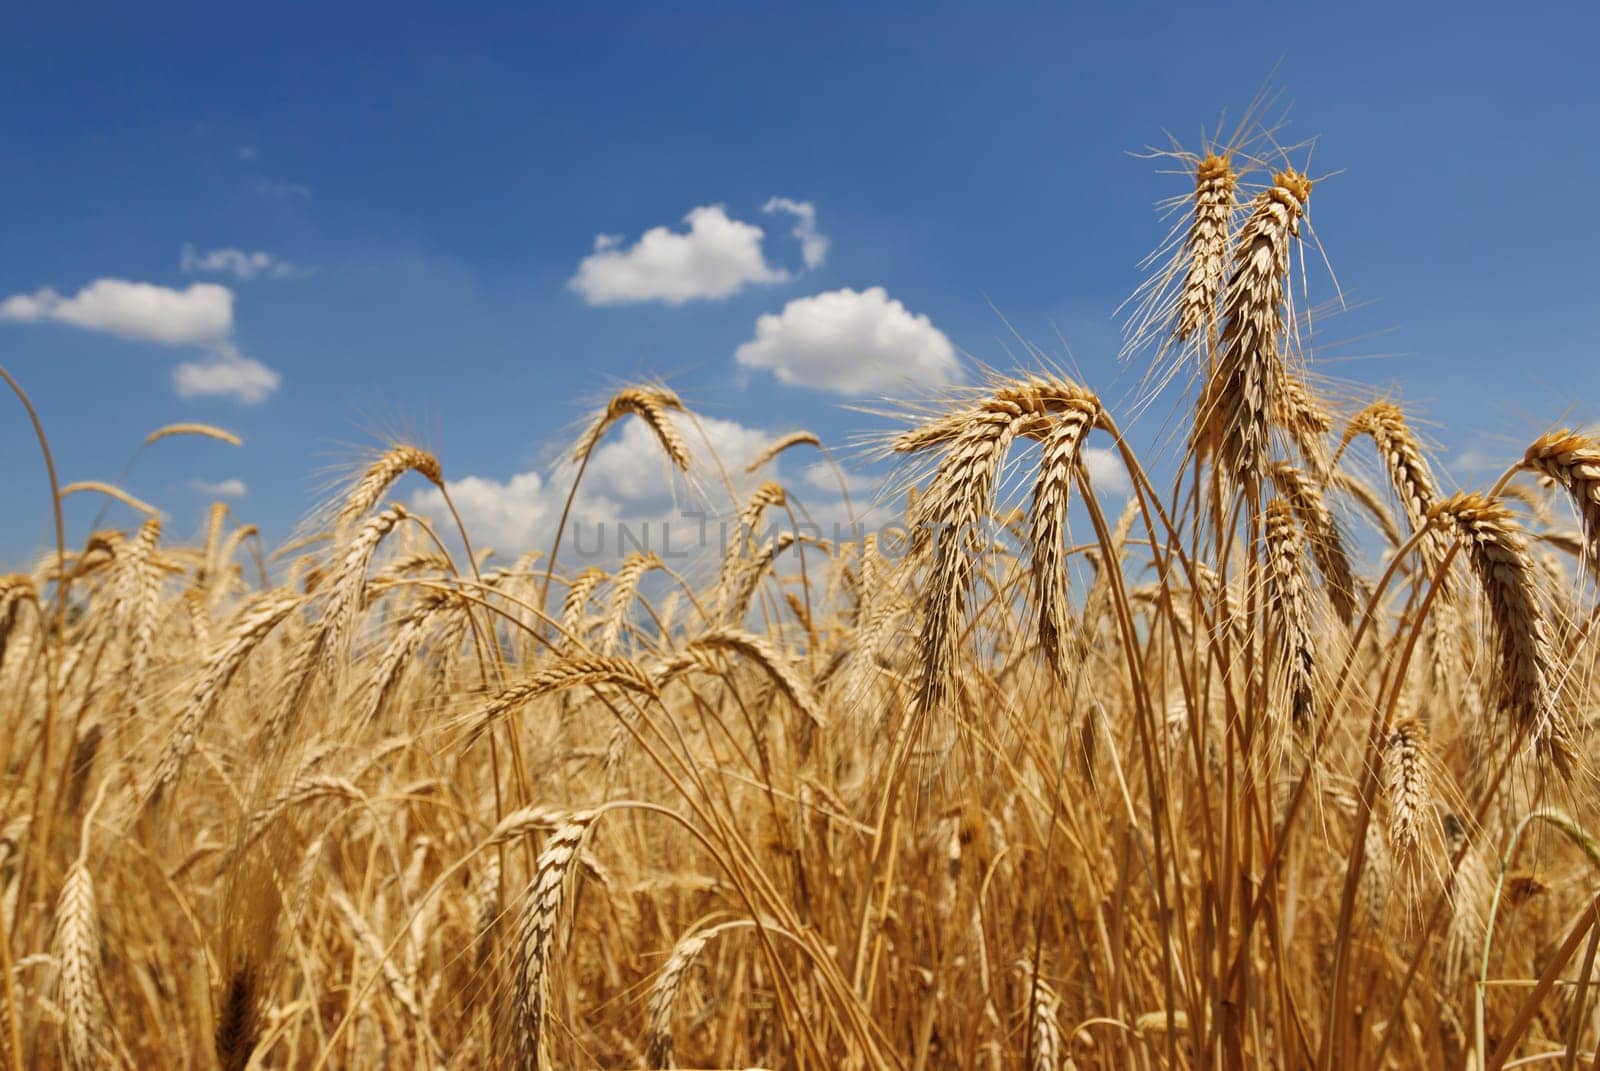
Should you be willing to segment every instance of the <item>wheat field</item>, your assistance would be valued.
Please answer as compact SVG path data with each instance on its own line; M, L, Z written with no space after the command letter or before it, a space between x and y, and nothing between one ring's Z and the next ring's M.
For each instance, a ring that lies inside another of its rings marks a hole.
M744 479L703 489L731 534L703 569L680 568L647 550L581 569L562 538L512 561L474 552L471 532L395 502L399 487L449 488L444 461L404 442L371 459L293 543L264 554L255 530L219 503L195 546L167 540L158 511L113 484L51 482L58 546L0 584L0 1055L10 1068L702 1068L888 1069L1600 1067L1600 848L1595 801L1595 564L1600 551L1600 439L1565 429L1539 436L1490 484L1457 492L1391 395L1319 374L1301 282L1314 180L1257 140L1169 155L1188 175L1173 234L1131 306L1128 358L1182 432L1142 461L1094 387L1041 364L906 406L876 442L896 468L895 525L854 538L820 537L798 523L791 492L762 473L781 454L823 446L805 431L774 442ZM691 409L664 383L619 390L576 438L575 469L624 423L640 422L666 469L704 467ZM108 495L129 525L64 532L61 499ZM1132 489L1123 500L1098 492L1083 451L1106 447ZM228 437L207 425L172 425L150 437ZM33 423L48 464L50 413Z

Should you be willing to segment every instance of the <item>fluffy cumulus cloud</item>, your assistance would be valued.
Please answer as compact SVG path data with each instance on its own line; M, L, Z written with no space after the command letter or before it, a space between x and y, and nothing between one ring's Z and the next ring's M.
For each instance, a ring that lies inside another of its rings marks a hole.
M226 274L241 280L248 280L260 277L277 279L288 278L300 272L295 265L264 251L248 251L232 248L222 248L201 252L187 243L182 249L181 268L187 274Z
M180 363L173 371L174 390L183 398L224 397L246 404L258 404L275 392L281 384L281 374L261 363L240 353L229 344L221 344L204 360Z
M183 290L107 277L88 284L69 298L49 288L11 296L0 303L0 320L16 322L53 321L124 338L167 345L212 345L225 340L233 326L233 295L227 287L209 283L195 283Z
M755 337L738 348L735 359L744 367L770 370L782 383L857 395L890 390L908 385L935 386L957 382L962 377L953 344L925 315L914 314L879 286L860 291L847 288L790 301L780 313L763 315L757 320Z
M721 205L697 207L686 216L687 232L676 232L664 226L650 229L631 247L623 247L621 236L603 235L596 237L593 253L583 259L568 285L591 306L656 301L675 306L689 301L724 299L750 285L782 282L789 274L768 264L762 250L762 228L730 218Z
M27 323L56 322L125 339L173 347L191 347L206 351L203 360L181 363L174 371L174 384L181 397L224 396L249 404L261 402L278 388L281 376L272 369L242 354L232 340L234 295L225 285L196 282L182 289L104 277L85 286L69 298L48 287L0 300L0 322Z
M197 493L210 498L231 499L239 499L247 496L248 490L245 482L238 478L227 478L216 482L210 482L198 479L190 480L190 488Z
M816 221L816 210L813 204L782 197L772 197L761 208L766 213L782 212L794 216L797 222L791 234L800 241L803 260L808 269L817 269L824 262L829 246L829 239L818 232Z

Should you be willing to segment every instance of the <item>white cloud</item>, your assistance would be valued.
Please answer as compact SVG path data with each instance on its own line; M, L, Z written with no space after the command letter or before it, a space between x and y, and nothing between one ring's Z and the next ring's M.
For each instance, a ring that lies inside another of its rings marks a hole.
M1120 454L1112 448L1098 447L1084 447L1081 452L1081 459L1097 494L1125 497L1132 492L1131 484Z
M229 397L244 404L258 404L277 390L281 382L280 373L240 353L230 345L222 344L204 361L180 363L174 370L174 387L182 398L217 396Z
M829 246L829 239L816 230L816 211L814 205L808 202L800 202L784 197L772 197L761 207L764 213L785 212L795 216L797 221L792 233L800 242L804 263L808 269L816 269L824 262Z
M247 280L260 276L277 279L287 278L300 272L296 266L264 251L249 252L232 248L223 248L202 252L185 243L181 257L181 268L186 273L230 274L241 280Z
M763 314L757 321L755 338L739 347L735 356L741 366L772 370L782 383L853 394L881 391L913 383L923 386L939 386L960 380L961 376L954 346L924 315L910 313L900 301L890 298L881 286L858 292L848 288L790 301L780 314Z
M190 480L189 488L202 495L213 498L236 499L245 497L248 492L247 486L243 480L238 478L227 478L213 483L198 479Z
M184 362L174 369L174 382L179 395L186 398L215 395L230 396L248 404L262 401L279 386L280 374L241 353L231 339L233 324L233 292L215 283L193 283L184 290L106 277L85 286L69 298L48 287L0 300L0 322L57 322L126 339L176 347L195 347L208 351L205 361Z
M26 322L55 321L124 338L168 345L214 345L227 339L233 324L233 293L226 287L209 283L194 283L184 290L105 277L88 284L69 299L46 287L29 294L16 294L0 303L0 321Z
M761 248L763 230L758 226L731 219L720 205L697 207L686 215L687 233L676 233L663 226L650 229L630 248L622 248L621 236L601 235L595 239L594 252L583 259L568 284L592 306L656 300L674 306L691 300L727 298L750 284L769 284L787 280L788 272L768 266Z

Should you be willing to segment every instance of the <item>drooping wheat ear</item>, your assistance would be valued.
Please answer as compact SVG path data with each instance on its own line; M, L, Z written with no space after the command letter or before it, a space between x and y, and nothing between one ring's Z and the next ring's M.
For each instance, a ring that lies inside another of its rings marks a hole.
M85 856L81 854L68 870L57 903L55 952L59 966L58 986L60 1004L65 1017L68 1061L79 1071L102 1067L107 1061L107 1039L104 1033L106 1018L100 978L100 935L93 880Z
M538 1071L542 1061L542 1032L551 955L555 932L560 921L566 888L581 856L582 843L598 813L589 811L571 815L569 820L555 830L538 859L519 920L515 975L517 1008L519 1067L524 1071Z
M590 567L579 574L570 584L562 608L562 628L573 644L581 642L587 605L591 596L607 578L605 571L597 567Z
M160 518L150 517L142 526L127 555L125 589L130 639L126 667L126 683L133 713L139 713L143 697L142 687L149 664L159 615L160 571L154 557L161 533Z
M93 492L106 495L139 512L151 517L160 516L160 510L116 486L101 481L87 480L74 482L62 487L59 492L59 497L65 498L71 495L86 492Z
M1218 363L1202 393L1198 425L1203 452L1214 453L1219 464L1248 489L1259 485L1269 458L1271 417L1278 404L1285 299L1291 247L1313 185L1310 179L1291 168L1274 175L1274 185L1259 194L1234 250L1233 268L1224 297Z
M422 1010L415 993L391 957L385 953L384 944L342 889L335 889L332 894L333 903L353 932L366 955L375 961L386 986L391 994L413 1020L421 1025L424 1021Z
M1542 436L1527 448L1523 463L1524 467L1543 474L1555 480L1569 493L1581 519L1591 563L1600 558L1600 439L1563 429Z
M666 1068L674 1065L674 1046L671 1023L676 994L695 958L708 942L717 928L713 927L687 935L677 943L654 983L647 1003L649 1030L646 1061L649 1067Z
M678 430L668 415L669 411L682 411L684 407L677 394L667 388L651 387L629 387L617 393L595 417L577 442L572 456L581 465L611 425L626 415L632 414L641 419L653 432L667 457L676 468L686 472L690 464L689 451Z
M23 607L29 605L38 607L37 588L31 578L20 574L0 575L0 669L4 668L6 651L11 637L16 629Z
M1554 654L1544 608L1538 597L1533 563L1522 530L1512 511L1501 502L1480 494L1462 492L1436 504L1427 520L1462 541L1472 569L1485 593L1498 664L1496 684L1500 708L1509 715L1515 736L1533 740L1541 756L1549 760L1564 777L1572 774L1571 742L1564 717L1557 704Z
M1031 578L1040 645L1053 671L1064 673L1064 642L1070 629L1065 554L1067 508L1072 484L1079 470L1082 441L1099 416L1099 404L1090 396L1068 407L1055 421L1044 439L1037 482L1034 489L1029 521L1029 539L1032 556Z
M791 433L776 440L763 449L746 467L746 474L753 474L782 453L797 446L806 445L821 449L822 445L820 438L808 431L802 430Z
M664 565L654 552L642 551L630 555L614 577L598 650L603 654L614 654L620 643L638 587L643 577L651 570Z
M680 939L659 972L647 1000L648 1033L646 1063L650 1068L668 1068L675 1065L674 1042L671 1027L677 994L696 958L711 939L724 932L755 926L755 921L748 919L736 919L691 932ZM784 932L769 920L761 924L769 930Z
M143 441L142 446L147 447L164 438L183 435L201 436L225 443L236 447L242 445L243 440L236 434L222 428L207 424L190 422L180 422L163 426L148 434Z
M964 614L975 561L984 544L977 531L990 510L998 470L1013 439L1019 434L1042 435L1049 427L1048 416L1084 402L1086 392L1072 383L1032 378L1003 384L988 397L960 412L958 420L943 416L896 439L895 449L912 451L948 442L928 493L917 505L912 541L913 556L920 556L932 545L932 555L922 597L923 618L917 647L921 664L917 706L920 714L940 708L948 697L959 624Z
M301 598L295 593L279 589L265 593L243 612L220 647L211 654L202 668L196 685L182 709L172 736L160 761L146 794L146 803L154 802L177 777L186 759L193 750L200 727L212 711L238 669L266 636L300 604Z
M1234 194L1237 179L1228 157L1209 153L1197 163L1193 216L1185 244L1188 257L1188 266L1179 302L1176 335L1180 343L1197 334L1207 340L1216 333L1217 301L1226 268L1227 246L1235 207Z
M496 694L479 710L469 716L465 742L469 746L499 719L536 698L574 687L598 685L613 685L648 697L656 695L656 688L650 677L630 659L574 654L535 672Z
M322 586L327 593L322 613L318 621L307 633L289 665L284 690L264 733L264 739L270 746L278 740L294 719L317 676L324 671L336 682L348 656L348 642L361 606L367 567L379 544L409 514L396 503L364 522L344 545L330 576Z
M772 481L765 481L752 495L738 514L734 531L730 533L724 553L717 589L720 608L725 619L736 579L741 571L740 566L749 548L753 547L763 516L769 508L785 505L787 498L784 486Z
M1242 649L1245 642L1248 623L1239 591L1233 583L1225 583L1213 567L1202 561L1195 561L1196 591L1203 601L1213 607L1214 623L1217 630L1227 635L1236 653ZM1180 600L1173 603L1175 610L1183 605Z
M369 679L357 713L356 726L366 726L376 721L399 681L405 668L421 645L434 615L451 602L449 594L430 588L394 630Z
M1279 377L1276 404L1275 421L1290 433L1306 467L1319 485L1326 485L1329 478L1330 460L1327 439L1333 428L1333 419L1307 384L1289 372L1283 371Z
M372 509L394 483L408 471L415 471L437 487L443 489L442 468L436 456L418 447L407 445L398 445L387 450L362 472L347 492L336 516L336 527L344 528Z
M1301 534L1288 504L1279 498L1267 504L1264 538L1267 555L1267 573L1271 598L1284 639L1285 677L1290 692L1292 717L1297 725L1304 725L1313 714L1314 651L1311 627L1309 598L1302 563L1304 549Z
M1351 624L1357 609L1355 578L1342 533L1322 494L1320 487L1301 470L1286 462L1275 462L1270 469L1277 492L1286 499L1303 527L1314 559L1327 585L1328 595L1336 613L1347 626Z
M780 540L767 539L737 573L735 583L726 598L725 620L736 623L744 620L756 592L780 551L792 542L791 533L784 533Z
M1393 728L1385 745L1382 762L1384 792L1390 804L1389 842L1397 858L1415 859L1422 843L1422 827L1431 806L1434 787L1434 771L1428 748L1426 731L1415 718L1405 718Z
M1352 418L1343 436L1344 445L1360 434L1370 435L1377 449L1378 454L1413 532L1423 527L1437 496L1433 475L1417 440L1411 431L1400 408L1390 402L1379 400L1368 405Z
M683 659L683 667L706 668L705 655L715 652L734 654L760 668L776 688L817 728L824 728L825 721L815 696L792 663L778 654L765 639L742 630L725 628L704 633L687 644L679 658ZM678 671L676 660L661 671L662 680L669 678Z

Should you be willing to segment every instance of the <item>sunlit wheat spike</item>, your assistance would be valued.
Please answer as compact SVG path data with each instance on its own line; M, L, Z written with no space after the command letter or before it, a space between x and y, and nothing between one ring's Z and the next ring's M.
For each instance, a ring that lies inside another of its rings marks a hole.
M948 695L958 624L964 615L973 568L982 543L979 530L990 509L998 470L1013 439L1019 434L1041 435L1049 428L1049 416L1093 398L1075 384L1041 379L1002 382L989 397L964 410L956 426L943 417L896 441L896 449L920 450L932 445L948 444L927 494L918 507L912 541L913 552L933 549L922 601L923 620L917 643L921 666L917 705L920 713L940 709Z
M826 724L819 702L791 662L779 655L765 639L740 629L725 628L704 633L687 644L682 656L692 663L708 652L723 652L736 654L761 669L791 703L818 729Z
M149 433L143 441L142 445L147 447L165 438L176 436L198 436L213 439L236 447L242 445L243 440L233 432L213 425L193 422L180 422L165 425Z
M1053 670L1062 671L1065 642L1070 629L1065 558L1066 517L1072 482L1078 475L1083 438L1098 416L1098 404L1087 398L1061 414L1045 437L1038 475L1030 511L1031 579L1041 648Z
M653 569L664 566L655 552L645 551L631 554L612 580L612 588L598 647L602 654L614 654L620 645L639 586L644 576Z
M649 1028L647 1043L647 1063L649 1067L664 1068L674 1065L674 1048L671 1024L676 994L695 958L713 935L713 931L708 929L689 934L678 942L657 977L647 1002L647 1017Z
M432 453L411 445L397 445L386 451L364 470L350 488L338 510L337 523L341 528L353 522L373 508L395 482L408 471L417 472L437 487L444 487L440 462Z
M729 534L718 581L718 597L723 617L727 620L729 604L748 549L754 545L763 517L769 509L787 504L787 495L783 486L773 481L766 481L760 485L741 509L737 517L734 530Z
M1273 185L1258 196L1235 245L1232 270L1223 299L1223 320L1217 365L1202 394L1198 427L1203 450L1213 452L1225 472L1250 489L1260 484L1270 456L1270 421L1277 403L1284 325L1283 313L1291 251L1311 191L1312 181L1292 168L1275 174Z
M1326 485L1329 479L1330 459L1327 440L1333 428L1333 419L1306 383L1286 370L1278 378L1275 420L1290 433L1306 467L1318 484Z
M588 603L592 595L608 579L605 570L593 566L579 574L570 584L562 607L562 629L572 643L581 642L584 631L584 624Z
M1267 556L1268 576L1273 604L1284 639L1285 677L1290 693L1291 711L1295 724L1304 724L1312 718L1315 657L1308 595L1303 568L1303 542L1289 506L1280 499L1268 502L1264 535Z
M745 470L747 474L755 473L779 455L792 448L803 445L821 448L823 443L816 435L808 431L801 430L786 435L774 441L766 447L747 465Z
M68 868L56 906L56 933L55 952L59 965L58 992L66 1023L67 1051L72 1067L83 1071L109 1065L104 1027L106 1016L100 974L101 940L94 885L86 860L80 857Z
M1389 839L1396 856L1400 858L1414 858L1421 845L1421 827L1432 801L1434 779L1425 730L1415 719L1404 719L1390 733L1383 753L1383 784L1390 806Z
M1580 516L1591 561L1600 559L1600 441L1593 436L1562 429L1544 435L1529 446L1524 457L1523 466L1553 479L1567 491Z
M520 912L515 971L518 1066L525 1071L537 1071L541 1067L546 994L554 935L561 918L566 888L581 854L582 843L597 815L594 811L575 813L551 835L539 857Z
M1480 494L1464 492L1436 504L1428 520L1460 541L1487 600L1497 662L1496 684L1500 707L1508 714L1517 735L1534 741L1540 753L1564 776L1571 776L1573 759L1569 728L1557 703L1555 654L1545 613L1537 593L1534 568L1521 527L1512 511L1499 501Z
M671 463L681 471L687 471L691 462L688 448L668 414L672 411L683 411L683 404L675 393L663 387L629 387L617 393L593 419L578 441L573 452L574 459L580 463L588 456L611 425L626 415L635 415L650 428Z
M1226 268L1227 247L1234 210L1234 191L1237 179L1229 157L1209 152L1196 166L1193 216L1185 242L1188 264L1178 306L1176 336L1181 342L1193 335L1208 337L1216 332L1217 302Z
M132 712L137 715L142 704L144 683L154 645L160 609L160 569L154 559L162 528L160 518L152 517L144 522L127 556L125 596L129 640L126 683L131 700Z
M1319 488L1304 472L1286 462L1276 462L1271 467L1271 475L1276 489L1288 502L1302 525L1314 559L1327 585L1327 592L1336 614L1347 626L1352 623L1357 609L1354 573L1342 533Z
M1343 436L1345 444L1360 434L1370 435L1375 445L1381 462L1413 531L1423 527L1437 494L1432 471L1406 421L1402 410L1392 403L1380 400L1369 404L1352 418Z
M611 685L646 696L655 695L655 686L650 677L633 661L621 658L575 654L563 658L555 664L534 672L499 692L469 718L466 739L468 746L498 720L536 698L574 687L602 685Z

